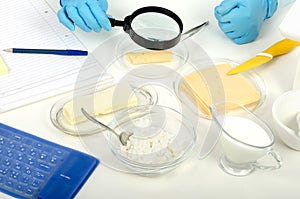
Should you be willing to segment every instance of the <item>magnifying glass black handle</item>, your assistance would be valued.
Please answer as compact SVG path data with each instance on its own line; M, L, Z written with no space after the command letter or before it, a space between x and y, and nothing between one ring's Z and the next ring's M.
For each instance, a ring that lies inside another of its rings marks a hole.
M109 18L111 17L108 18L110 22L112 27L119 26L123 27L125 23L124 22L124 21L113 19L115 18Z
M130 16L126 16L128 17L125 17L124 21L118 20L117 20L113 18L108 17L108 18L110 22L112 27L118 26L123 27L123 30L128 33L130 29L130 25L129 20Z

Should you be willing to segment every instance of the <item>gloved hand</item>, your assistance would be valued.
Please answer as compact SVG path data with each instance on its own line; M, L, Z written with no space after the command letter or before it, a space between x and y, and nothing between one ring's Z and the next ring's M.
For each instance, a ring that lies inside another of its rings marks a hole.
M61 0L60 3L62 7L57 14L60 22L66 26L66 27L72 31L74 31L76 25L86 32L90 32L92 30L96 32L100 32L102 28L108 31L111 29L111 25L106 13L108 6L107 0Z
M263 21L268 18L272 17L276 10L278 4L277 0L224 0L220 5L215 8L215 16L218 21L219 26L224 33L237 44L241 44L248 43L255 40L257 37L261 28Z

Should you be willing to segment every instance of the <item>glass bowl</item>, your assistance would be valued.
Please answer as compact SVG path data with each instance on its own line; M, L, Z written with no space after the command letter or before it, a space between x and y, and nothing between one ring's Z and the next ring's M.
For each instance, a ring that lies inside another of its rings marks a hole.
M167 107L156 105L146 105L133 107L127 110L123 110L115 115L113 122L109 125L116 131L121 132L125 131L134 133L124 147L115 135L110 133L105 134L110 149L117 159L125 165L136 174L147 175L155 175L162 174L175 168L187 158L191 154L196 142L196 131L189 119L184 116L176 110Z
M173 73L182 67L187 61L189 57L188 49L185 42L181 42L174 47L168 50L172 52L172 62L156 63L151 63L139 64L135 65L130 63L127 57L127 53L138 53L140 52L151 51L140 46L135 43L126 35L123 38L122 36L116 46L115 52L115 56L120 68L126 72L130 72L134 75L138 77L153 79L160 78L167 76L171 73Z
M77 121L73 124L70 123L63 112L64 107L70 102L75 100L74 94L63 98L57 101L52 107L50 111L50 117L51 121L56 128L63 132L71 135L80 136L90 135L102 132L107 129L102 128L95 124L87 120L81 121ZM153 105L157 103L157 94L154 88L150 86L142 86L138 88L131 85L132 91L132 95L135 95L137 100L137 105ZM86 89L76 93L76 97L82 98L80 97L92 96L96 93L112 87L118 84L110 82L99 87L90 89ZM121 110L117 110L110 113L105 114L101 115L94 116L103 123L108 125L112 120L114 114ZM89 107L89 103L94 102L87 100L85 101L79 101L75 106ZM128 100L127 98L123 100Z
M227 59L221 58L215 58L211 60L199 60L196 64L196 62L189 65L182 70L178 72L180 73L173 83L173 87L176 95L183 105L188 107L193 113L203 118L211 119L211 115L209 115L199 108L194 100L193 101L189 95L182 90L181 86L184 81L184 77L190 74L208 67L217 65L222 64L228 64L232 67L236 67L239 63L235 61ZM266 86L264 82L260 76L253 71L245 71L247 72L240 73L258 92L260 96L259 100L256 102L245 106L251 111L255 111L265 102L266 96ZM221 93L220 94L224 93L224 90L221 91L217 93ZM225 101L225 96L224 99Z

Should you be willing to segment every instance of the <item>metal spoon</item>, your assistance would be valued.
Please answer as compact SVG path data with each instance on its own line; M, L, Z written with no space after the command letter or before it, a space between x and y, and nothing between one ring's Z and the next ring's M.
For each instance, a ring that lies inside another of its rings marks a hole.
M97 124L98 124L107 129L112 133L118 137L119 137L119 139L122 144L122 145L126 145L128 140L130 139L128 138L134 134L131 132L123 132L120 134L119 134L114 130L106 125L102 123L96 119L84 110L84 108L81 108L81 110L85 117L89 120Z

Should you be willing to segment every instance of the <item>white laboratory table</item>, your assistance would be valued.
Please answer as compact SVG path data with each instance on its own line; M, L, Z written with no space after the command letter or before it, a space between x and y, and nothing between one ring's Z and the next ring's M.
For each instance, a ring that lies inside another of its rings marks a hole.
M77 199L118 199L122 198L139 199L162 199L166 198L177 199L185 198L190 199L218 199L223 198L242 199L279 199L283 198L296 199L300 198L300 153L289 148L277 138L275 146L275 150L279 152L284 162L281 169L270 171L257 171L245 177L235 177L225 173L219 168L217 161L219 154L218 147L204 160L198 159L199 151L195 151L191 157L176 169L164 175L153 177L146 177L118 172L100 164L92 175L77 195ZM203 31L193 36L193 40L199 44L211 57L221 57L241 61L246 60L282 38L279 31L278 27L289 7L284 8L277 12L272 19L265 21L259 37L256 41L243 45L237 45L227 39L219 29L213 15L213 8L221 1L217 0L190 0L180 1L168 0L164 1L158 0L145 0L141 1L135 0L125 1L109 0L109 13L116 17L121 19L141 6L154 5L166 7L172 10L181 17L186 30L206 20L210 20L210 25ZM66 146L83 151L86 151L78 138L62 133L53 126L50 120L49 113L52 105L64 95L60 95L51 98L0 114L0 120L4 123ZM296 65L300 54L300 48L278 58L269 67L259 67L254 70L265 80L267 87L267 97L263 106L256 113L272 127L271 106L277 96L286 91L291 89ZM88 33L78 30L74 32L89 51L93 51L98 45L113 35L121 33L121 29L115 29L110 32ZM47 0L54 10L59 10L58 0ZM0 198L11 198L1 193Z

